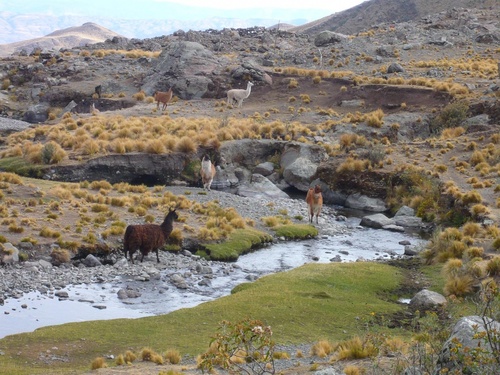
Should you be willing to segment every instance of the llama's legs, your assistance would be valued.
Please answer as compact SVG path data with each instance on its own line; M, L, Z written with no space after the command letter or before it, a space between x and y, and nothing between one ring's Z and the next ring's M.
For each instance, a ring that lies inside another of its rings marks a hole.
M160 263L159 256L159 252L157 248L156 251L157 263Z

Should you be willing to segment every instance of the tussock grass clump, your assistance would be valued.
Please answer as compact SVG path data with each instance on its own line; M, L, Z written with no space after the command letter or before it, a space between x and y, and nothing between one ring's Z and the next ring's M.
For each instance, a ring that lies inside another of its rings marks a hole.
M340 165L338 166L336 171L339 173L354 172L362 172L366 170L370 169L371 165L370 161L365 159L364 160L356 159L350 157Z
M335 347L332 343L327 340L321 340L311 346L311 355L316 356L322 358L324 358L333 353Z
M178 364L180 363L182 358L180 353L178 350L174 349L169 349L171 350L167 350L164 356L167 361L172 364Z
M365 137L361 135L361 136L355 133L345 133L340 136L339 142L341 147L341 148L346 150L349 149L354 146L365 146L368 142L368 141Z
M458 276L463 272L462 270L464 265L462 259L452 258L447 260L443 267L443 273L447 276Z
M64 249L59 249L55 248L57 249L53 249L50 255L53 263L58 264L68 263L71 259L71 254L68 250Z
M102 357L98 357L93 360L91 364L91 368L92 370L96 370L102 368L106 368L107 366L105 359Z
M147 96L144 91L140 91L136 93L131 96L138 101L143 101L145 100Z
M463 225L462 230L463 235L465 236L469 236L473 238L481 237L484 233L484 232L480 224L473 222L467 222L467 223Z
M119 354L116 358L115 363L118 366L122 366L126 364L125 358L123 354Z
M478 219L490 213L490 210L485 205L478 203L480 204L476 204L471 207L470 208L470 212L472 217L476 219Z
M488 262L486 266L486 270L489 276L491 276L491 277L500 275L500 257L498 257L496 256Z
M361 375L365 373L365 370L355 365L349 365L344 367L343 371L345 375Z
M441 136L442 139L452 139L457 138L465 133L465 129L463 127L459 126L460 127L447 128L442 131Z
M353 338L342 342L337 345L337 349L334 357L336 361L337 360L343 360L362 359L376 356L378 353L378 349L368 340L357 336Z
M291 78L289 82L287 87L290 89L293 89L298 87L298 81L296 80L297 79Z
M384 113L381 109L376 109L378 110L369 113L364 116L364 120L366 121L367 125L372 127L379 128L383 125L383 118L385 114Z
M153 362L159 364L163 364L163 357L156 352L152 349L148 347L146 347L141 350L140 356L142 360L142 361L146 361Z
M125 353L124 358L127 364L134 362L137 358L137 357L133 351L127 350Z
M54 230L47 227L43 227L40 231L39 234L41 237L52 238L56 238L61 237L61 233L58 233L60 232Z
M280 351L275 351L273 354L273 358L277 360L290 359L290 354L288 352Z
M450 277L445 284L444 291L447 296L453 295L459 297L463 297L468 295L472 293L474 284L474 279L471 275L467 274L461 274L463 275Z
M182 153L196 153L198 146L194 140L191 138L187 136L183 137L177 142L175 146L175 150Z

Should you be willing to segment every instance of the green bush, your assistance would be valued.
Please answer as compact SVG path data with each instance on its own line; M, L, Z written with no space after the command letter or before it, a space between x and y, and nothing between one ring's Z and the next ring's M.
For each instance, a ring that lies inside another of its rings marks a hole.
M441 132L443 129L456 127L461 126L465 119L466 119L469 108L469 104L464 101L459 101L457 102L451 103L444 107L442 111L435 117L431 120L430 125L430 129L431 133L437 134Z

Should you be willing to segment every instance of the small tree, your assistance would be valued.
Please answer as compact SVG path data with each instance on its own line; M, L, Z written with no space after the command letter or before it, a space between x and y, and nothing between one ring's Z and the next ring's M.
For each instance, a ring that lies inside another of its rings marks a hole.
M232 323L228 321L223 321L220 326L218 332L211 340L209 350L201 356L201 361L199 367L203 373L213 371L214 367L218 366L231 372L242 374L275 374L274 361L274 343L271 338L272 334L271 328L265 325L259 320L246 319L237 323Z

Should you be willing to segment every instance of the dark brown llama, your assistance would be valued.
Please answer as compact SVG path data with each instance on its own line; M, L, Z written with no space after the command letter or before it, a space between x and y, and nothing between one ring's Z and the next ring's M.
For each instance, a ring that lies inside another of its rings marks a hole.
M127 226L124 237L124 248L125 258L129 254L130 259L134 264L133 255L137 249L142 253L141 262L143 261L145 255L154 250L156 252L157 262L160 263L158 251L165 243L173 230L173 221L179 218L176 209L169 209L169 212L161 225L153 224L131 225Z

